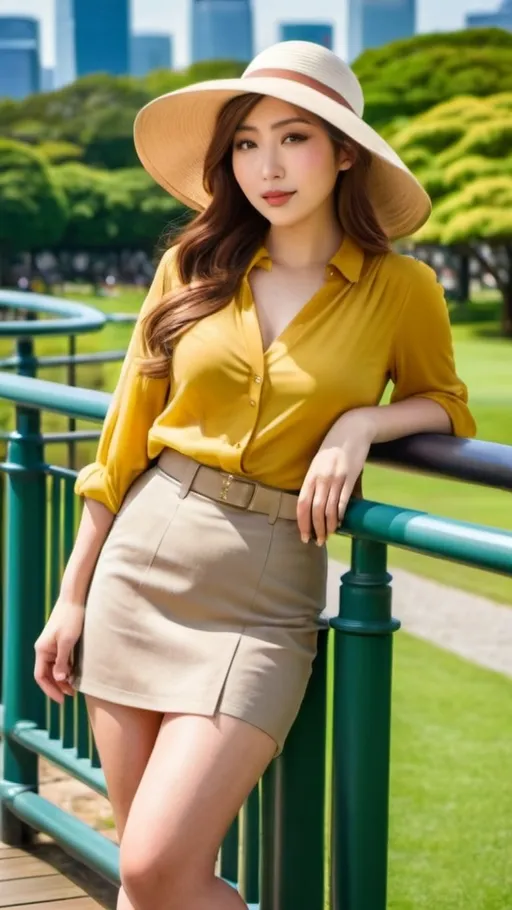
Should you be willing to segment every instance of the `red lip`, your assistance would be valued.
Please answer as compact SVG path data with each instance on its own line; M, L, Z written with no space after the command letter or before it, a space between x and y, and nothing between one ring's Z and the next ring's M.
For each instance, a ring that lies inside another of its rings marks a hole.
M277 191L271 191L261 195L264 199L276 199L285 197L293 195L294 191L287 192Z
M283 206L292 198L295 193L295 191L287 193L279 192L270 192L263 195L262 198L266 201L269 206L274 207Z

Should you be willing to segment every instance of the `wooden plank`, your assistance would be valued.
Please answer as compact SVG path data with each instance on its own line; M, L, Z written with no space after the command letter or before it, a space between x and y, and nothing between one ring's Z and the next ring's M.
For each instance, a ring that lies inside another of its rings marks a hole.
M15 905L33 904L37 902L60 901L64 899L84 896L84 892L69 880L59 875L51 875L26 879L17 879L4 882L0 890L0 907L11 907Z
M80 897L71 899L59 900L57 904L56 901L32 903L28 905L22 904L11 905L8 910L99 910L103 910L102 905L96 902L92 898L86 897Z
M7 846L5 845L0 845L0 861L7 859L11 859L17 857L21 857L26 855L25 851L21 849Z
M13 879L20 879L59 874L49 864L34 856L27 854L26 856L5 859L0 862L0 881L5 881Z

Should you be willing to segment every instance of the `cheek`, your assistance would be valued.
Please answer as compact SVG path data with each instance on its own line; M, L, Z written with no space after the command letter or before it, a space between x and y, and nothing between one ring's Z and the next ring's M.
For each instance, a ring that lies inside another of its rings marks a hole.
M299 150L300 160L297 156L297 164L308 183L314 179L316 187L324 186L328 186L336 180L336 170L335 165L331 151L322 147L315 143L305 143Z
M232 159L232 163L233 173L237 182L244 193L249 193L251 189L251 184L254 180L254 167L251 167L245 156L235 154Z

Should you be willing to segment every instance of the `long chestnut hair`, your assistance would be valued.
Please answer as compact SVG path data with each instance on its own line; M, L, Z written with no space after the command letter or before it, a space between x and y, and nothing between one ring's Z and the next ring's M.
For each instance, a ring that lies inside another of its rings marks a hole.
M269 221L250 204L234 177L231 158L236 128L263 97L250 93L231 99L220 112L212 139L205 158L203 185L211 199L208 207L183 228L171 245L177 245L176 262L180 286L163 297L158 306L150 310L142 321L143 344L147 355L139 361L139 372L153 378L162 378L169 375L169 363L173 348L180 336L199 320L216 312L228 305L238 288L253 255L262 244L269 228ZM328 123L322 122L336 149L342 147L354 155L354 163L348 171L340 172L334 190L339 221L344 233L351 236L363 250L373 254L381 254L389 250L389 241L378 222L367 192L367 177L371 163L371 154Z

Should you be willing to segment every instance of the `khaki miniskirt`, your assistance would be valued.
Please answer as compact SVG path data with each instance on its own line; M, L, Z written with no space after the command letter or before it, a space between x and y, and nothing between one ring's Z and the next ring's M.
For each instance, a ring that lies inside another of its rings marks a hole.
M278 755L301 705L316 652L320 615L326 604L327 547L302 543L296 520L262 514L214 500L189 488L172 476L172 457L165 458L138 478L129 490L102 549L89 590L83 633L75 649L72 686L83 693L124 705L161 712L209 715L221 713L240 718L266 731L276 742Z

